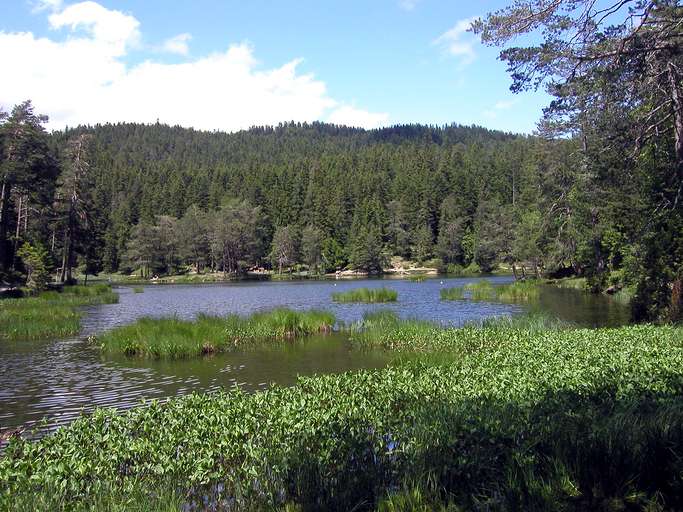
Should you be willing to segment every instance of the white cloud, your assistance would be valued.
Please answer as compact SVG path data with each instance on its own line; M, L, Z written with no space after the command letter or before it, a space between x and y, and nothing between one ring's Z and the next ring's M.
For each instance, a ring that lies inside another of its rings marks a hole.
M36 13L41 12L47 10L54 11L59 9L62 5L62 0L34 0L30 2L33 7L33 12Z
M492 120L497 118L499 113L502 111L510 110L512 108L519 102L519 98L513 98L515 99L497 101L492 108L488 109L483 112L483 116L487 118Z
M49 129L88 123L130 121L150 123L156 121L210 130L234 131L256 125L276 124L282 121L303 121L326 120L370 127L387 120L387 116L346 106L328 95L325 83L312 75L299 72L301 60L296 59L278 67L263 69L258 65L252 48L245 44L231 45L225 50L177 64L170 64L149 60L131 66L125 61L132 48L139 48L140 34L139 23L133 16L105 8L91 0L55 10L49 17L50 27L69 31L65 40L38 37L29 32L0 32L0 52L3 68L12 72L4 74L0 91L0 105L6 109L28 98L33 100L37 111L50 115Z
M187 33L182 33L168 39L163 43L161 48L164 52L186 56L189 54L189 50L188 43L192 38L191 34Z
M468 18L459 21L449 30L444 33L434 40L433 44L438 46L446 53L459 59L461 65L466 66L475 60L476 54L474 47L476 40L471 34L468 34L468 30L471 24L476 18Z
M420 1L421 0L400 0L399 3L399 7L404 10L406 11L410 11L414 10L417 5Z
M66 27L70 28L72 33L82 28L89 37L89 41L103 46L115 56L123 55L128 47L137 45L140 41L139 22L134 17L115 10L110 10L93 1L85 1L71 5L60 11L52 13L49 17L50 26L54 29L60 29Z
M374 113L352 107L347 105L338 107L328 116L327 121L334 124L368 128L375 128L388 125L389 115L385 113Z

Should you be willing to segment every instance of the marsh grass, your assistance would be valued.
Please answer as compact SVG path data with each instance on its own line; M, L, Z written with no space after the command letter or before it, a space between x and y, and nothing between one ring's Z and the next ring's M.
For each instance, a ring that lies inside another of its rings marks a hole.
M498 300L509 302L514 302L529 301L538 299L540 295L540 283L534 280L525 280L521 281L516 281L510 284L503 285L495 288L495 295Z
M340 303L378 303L395 302L399 294L394 290L386 288L358 288L343 292L332 293L332 301Z
M477 322L470 322L461 327L445 327L432 322L414 319L401 319L390 310L379 313L366 314L361 322L354 324L350 330L350 339L356 347L366 349L379 349L406 352L416 352L462 354L497 346L501 342L537 333L548 332L574 328L573 324L539 313L488 318Z
M425 282L426 277L424 274L412 274L407 277L408 281L421 283L420 282Z
M456 300L464 300L464 287L451 287L449 288L442 288L440 291L440 296L441 300L455 301Z
M65 287L60 291L47 291L36 296L16 299L5 299L0 301L0 339L16 341L66 337L77 334L80 329L81 306L110 303L117 303L118 295L112 291L110 286L105 284L98 284L89 286L75 286Z
M140 286L136 286L134 287L133 288L133 292L136 293L144 293L144 287Z
M478 322L466 324L466 327L498 330L503 332L508 331L522 331L528 333L537 333L576 328L574 324L543 313L526 313L528 314L510 315L486 318Z
M461 300L467 298L476 301L491 301L514 302L521 302L535 300L540 296L540 290L539 283L535 281L518 281L508 284L494 287L488 280L484 279L483 280L467 284L463 287L459 287L445 288L440 290L440 296L442 300Z
M92 339L106 352L119 353L132 357L179 359L229 351L239 347L266 341L290 339L331 331L335 323L334 315L325 311L312 310L303 312L281 308L245 317L234 315L223 317L200 315L194 320L183 320L176 318L142 318L132 324L120 327Z
M572 277L568 278L558 279L550 281L550 285L551 284L560 288L565 288L581 290L587 290L588 287L586 278Z
M629 305L633 299L634 295L634 290L631 288L625 288L627 287L621 289L612 295L611 296L613 300L621 304Z
M482 279L478 281L470 283L468 283L464 287L464 291L468 293L469 299L477 301L488 301L496 298L496 292L490 281L486 279Z

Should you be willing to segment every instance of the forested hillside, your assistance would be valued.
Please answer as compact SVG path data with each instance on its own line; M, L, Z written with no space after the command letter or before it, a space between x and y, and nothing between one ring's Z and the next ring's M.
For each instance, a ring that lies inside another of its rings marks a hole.
M89 273L138 271L144 276L185 271L240 273L253 266L266 266L280 271L299 263L318 273L348 268L379 272L393 255L434 265L445 271L490 271L504 261L520 274L572 274L586 276L596 291L615 283L639 281L638 244L652 227L648 217L655 206L652 194L656 173L620 170L619 153L601 153L587 170L580 140L519 136L473 127L400 126L370 131L323 124L290 124L229 134L204 132L163 125L118 124L76 128L48 135L29 102L7 114L2 125L3 148L2 258L5 281L28 280L34 283L55 271L62 280L72 279L72 267Z

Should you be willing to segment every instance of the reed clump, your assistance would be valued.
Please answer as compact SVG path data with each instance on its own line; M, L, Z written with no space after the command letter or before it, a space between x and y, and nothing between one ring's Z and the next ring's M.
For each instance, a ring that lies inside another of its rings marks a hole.
M176 318L142 318L132 324L120 327L98 336L93 339L105 352L118 353L131 357L179 359L229 351L235 348L270 340L291 339L331 331L335 323L334 314L319 310L295 311L283 307L266 312L257 313L247 317L232 315L225 317L200 315L194 320L183 320Z
M358 288L343 292L332 293L332 299L334 302L345 303L384 303L397 301L398 293L394 290L387 288Z
M548 333L560 330L572 329L574 325L542 314L532 314L496 317L469 323L461 327L445 327L432 322L413 319L400 319L395 313L387 311L381 314L381 321L377 321L373 316L353 325L350 336L352 342L356 347L366 349L378 349L405 352L416 352L461 354L493 347L504 341L517 339L521 336L544 332Z
M498 300L509 302L518 302L535 300L539 298L540 294L540 283L534 280L520 280L512 283L500 286L495 289L495 295Z
M455 301L456 300L464 300L464 287L450 287L448 288L442 288L440 291L440 296L441 300Z
M108 284L86 285L64 287L60 292L55 290L43 292L35 296L15 299L6 299L0 300L0 339L15 341L65 337L77 334L80 329L81 307L89 305L114 303L118 302L118 296Z
M464 291L468 293L468 295L471 300L482 301L492 300L496 298L496 292L491 282L486 279L482 279L475 282L467 283L464 287Z

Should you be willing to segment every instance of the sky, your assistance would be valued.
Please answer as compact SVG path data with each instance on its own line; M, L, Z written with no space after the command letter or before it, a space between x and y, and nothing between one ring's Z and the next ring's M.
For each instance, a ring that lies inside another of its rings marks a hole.
M289 121L320 121L370 128L406 123L479 125L512 132L531 133L550 98L542 91L512 95L505 64L497 59L499 49L484 47L467 29L471 20L504 6L507 0L246 0L97 0L0 0L0 107L6 111L24 99L32 99L37 112L49 115L49 130L84 124L130 121L150 123L157 121L205 130L231 131Z

